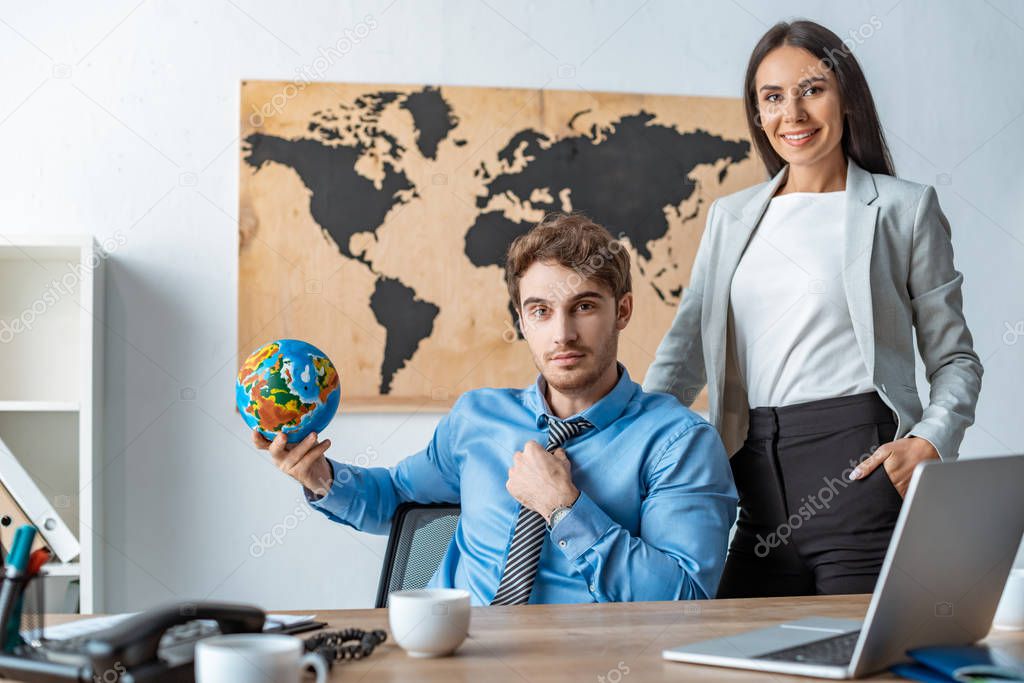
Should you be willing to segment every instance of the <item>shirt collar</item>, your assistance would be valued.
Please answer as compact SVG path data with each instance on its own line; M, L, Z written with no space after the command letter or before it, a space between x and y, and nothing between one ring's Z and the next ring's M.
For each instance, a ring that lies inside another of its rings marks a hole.
M566 419L571 420L578 417L586 418L598 431L606 428L621 416L638 387L631 379L624 365L617 362L619 373L619 379L611 391L585 410ZM542 375L538 375L536 382L528 389L527 404L534 411L536 424L539 429L546 429L548 418L555 418L546 400L546 381Z

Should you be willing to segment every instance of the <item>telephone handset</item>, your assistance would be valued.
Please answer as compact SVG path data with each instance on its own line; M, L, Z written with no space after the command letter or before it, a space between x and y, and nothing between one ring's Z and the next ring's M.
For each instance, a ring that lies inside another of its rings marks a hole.
M110 627L67 640L48 641L33 650L12 655L0 654L0 677L35 683L91 683L95 681L119 681L125 683L194 683L194 647L200 639L217 634L262 632L266 616L260 608L243 604L212 602L170 604L133 615ZM324 626L321 621L277 629L280 634Z
M169 605L137 614L107 629L90 635L84 649L92 664L94 672L113 670L118 663L130 672L144 665L160 665L161 661L158 656L161 639L170 627L196 620L215 620L221 634L260 632L264 626L265 614L260 608L246 605L214 602ZM174 662L163 662L165 668Z

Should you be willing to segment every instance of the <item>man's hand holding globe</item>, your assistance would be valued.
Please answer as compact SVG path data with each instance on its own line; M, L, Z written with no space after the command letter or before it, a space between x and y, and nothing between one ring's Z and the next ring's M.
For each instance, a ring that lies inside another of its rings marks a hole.
M337 411L340 400L340 381L337 371L326 354L310 344L298 340L282 339L261 346L246 359L239 371L236 383L236 404L243 419L253 431L253 441L257 448L269 451L276 466L319 497L326 494L333 480L333 469L324 455L331 440L318 441L318 433L329 424Z
M333 469L324 454L332 442L328 439L318 443L316 433L311 433L299 443L289 444L283 434L279 433L272 442L268 440L257 431L253 430L253 441L257 448L269 451L274 463L281 471L295 479L318 498L327 494L333 480Z

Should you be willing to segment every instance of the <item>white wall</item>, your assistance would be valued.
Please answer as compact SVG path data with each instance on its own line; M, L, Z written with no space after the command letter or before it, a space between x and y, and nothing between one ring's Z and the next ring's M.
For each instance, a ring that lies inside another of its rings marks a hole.
M1024 436L1018 398L1024 371L1024 338L1005 333L1024 320L1024 177L1019 156L1024 147L1024 5L1004 0L982 3L887 0L883 2L719 2L513 2L389 0L295 5L277 2L132 0L104 3L16 4L0 11L0 55L4 84L0 101L0 232L91 232L102 238L121 232L128 239L109 262L106 370L106 585L109 610L140 609L160 600L215 598L258 602L268 608L358 607L371 605L385 539L362 535L303 512L300 491L250 447L245 427L233 411L236 323L239 80L248 78L288 80L371 14L377 27L324 75L324 80L556 88L737 96L748 52L769 24L783 17L808 16L843 34L881 22L857 49L872 86L902 177L939 185L941 203L951 220L959 268L966 273L966 310L986 372L977 420L963 444L964 455L1024 452ZM437 415L340 416L325 435L334 440L333 457L345 459L372 447L384 466L423 446ZM250 553L253 538L292 521L295 528L259 558Z

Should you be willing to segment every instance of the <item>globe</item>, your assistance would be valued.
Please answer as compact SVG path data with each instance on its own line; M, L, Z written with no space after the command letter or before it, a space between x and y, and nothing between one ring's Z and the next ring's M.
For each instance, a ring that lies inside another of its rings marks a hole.
M289 339L281 339L265 344L253 352L240 367L236 383L236 404L245 423L270 441L279 433L285 433L290 444L300 441L312 432L320 432L328 425L336 412L340 401L340 380L337 370L329 358L318 348L304 341Z

